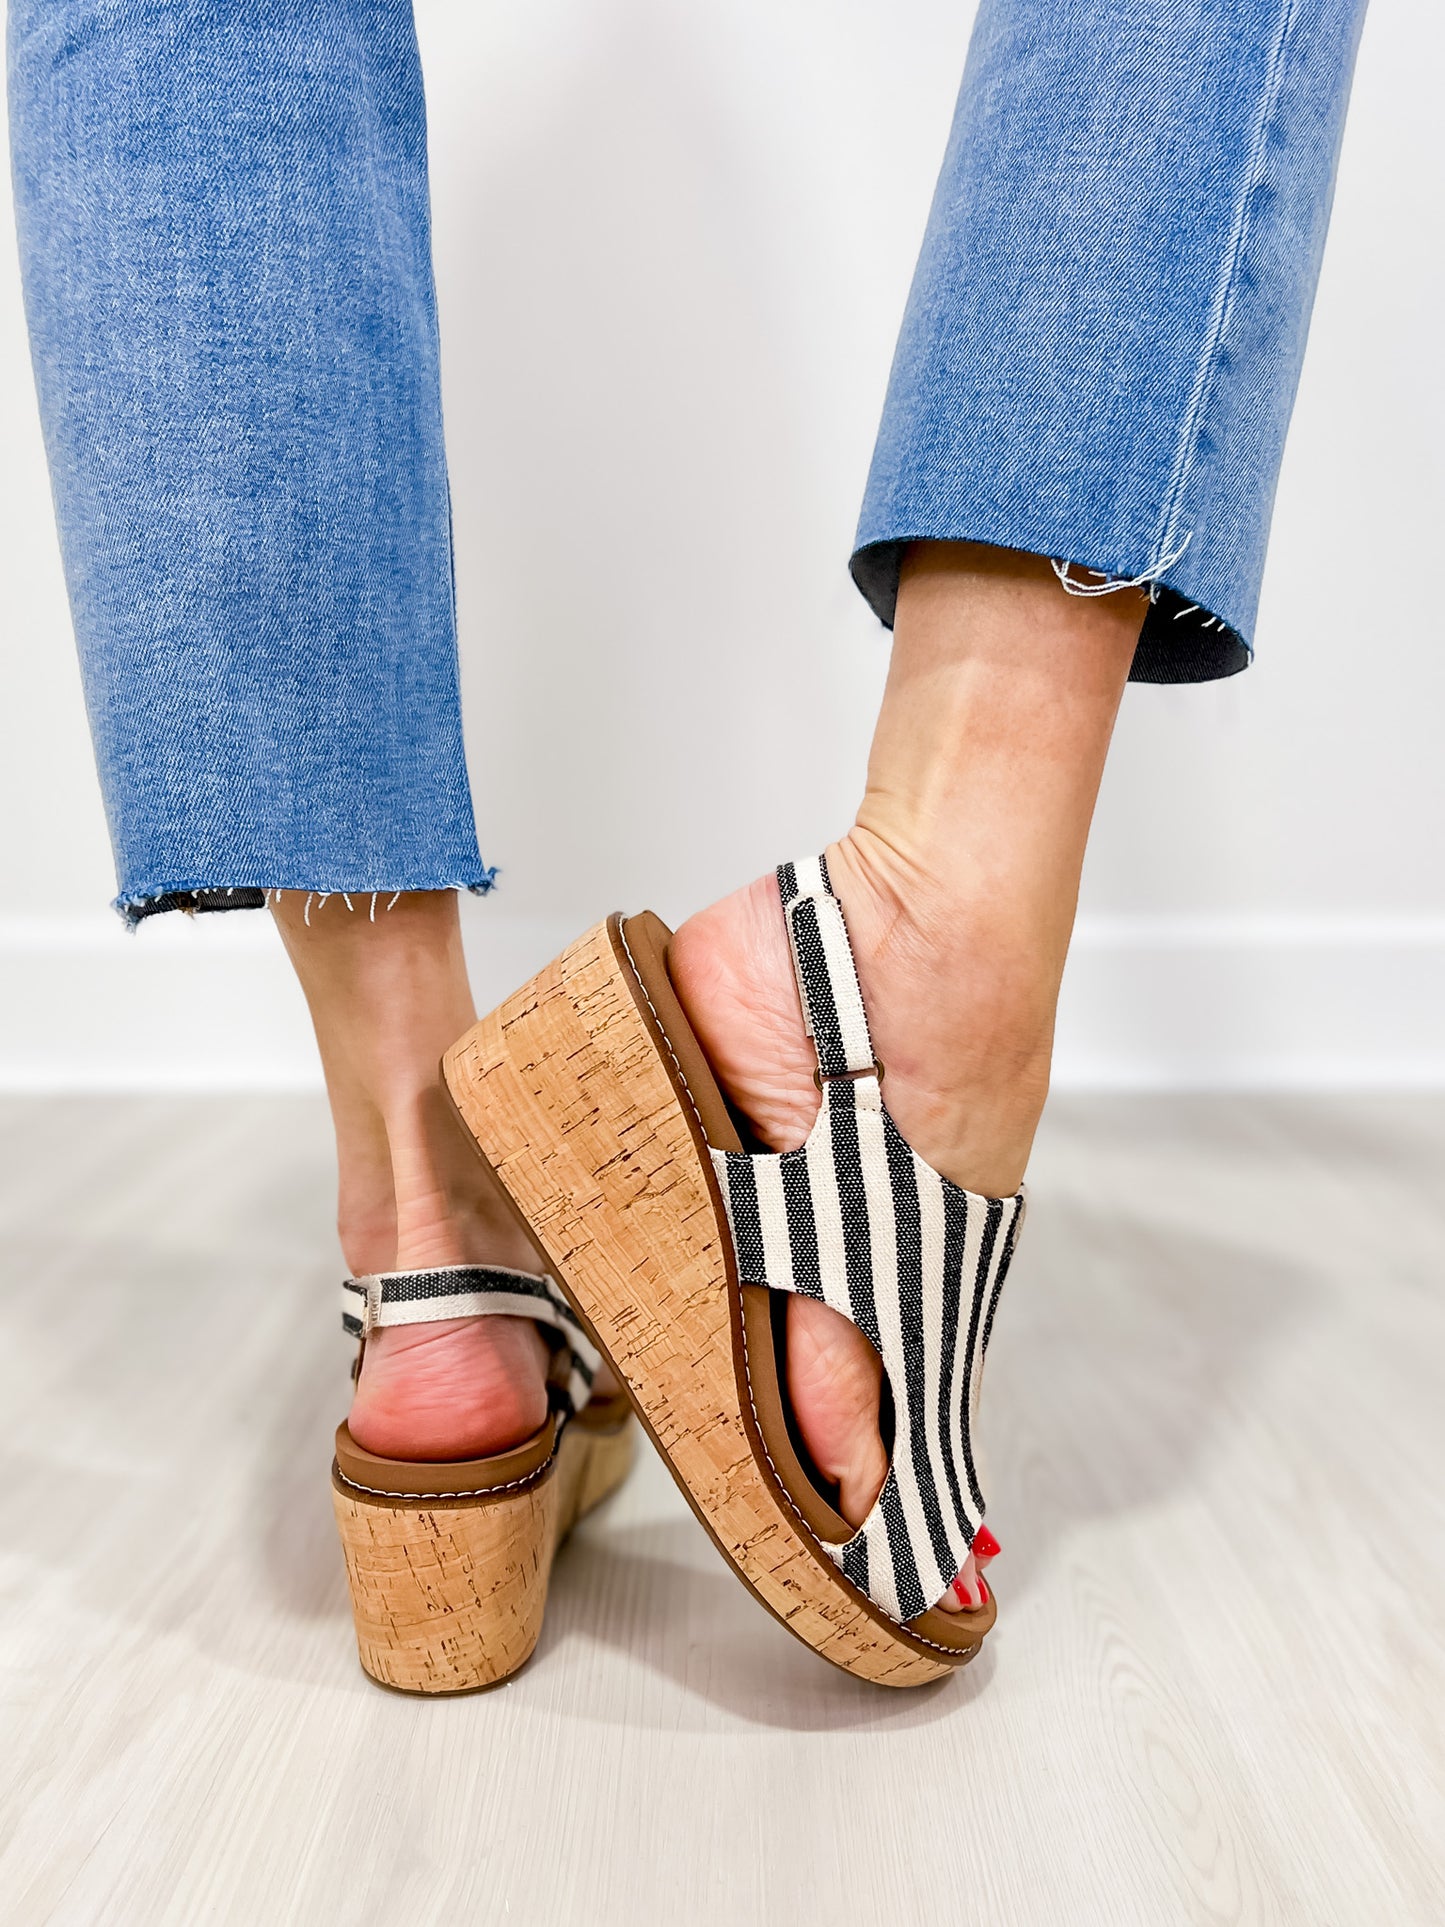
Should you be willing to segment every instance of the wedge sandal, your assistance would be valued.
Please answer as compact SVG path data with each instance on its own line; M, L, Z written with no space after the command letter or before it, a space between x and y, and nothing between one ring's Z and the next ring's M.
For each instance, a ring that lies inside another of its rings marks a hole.
M577 1520L622 1483L631 1462L635 1439L627 1396L590 1397L599 1356L553 1279L488 1266L354 1277L342 1285L343 1327L362 1342L379 1327L488 1314L531 1317L552 1346L548 1419L533 1437L507 1452L469 1461L421 1463L383 1458L358 1446L344 1421L336 1431L332 1488L363 1668L377 1683L426 1696L470 1692L498 1684L518 1671L531 1655L540 1633L554 1554Z
M1024 1199L978 1197L933 1171L905 1142L886 1109L844 917L822 859L782 866L777 875L823 1102L807 1143L781 1156L747 1150L667 975L668 930L651 912L598 925L456 1044L443 1062L445 1081L463 1120L544 1248L567 1298L615 1370L693 1509L756 1598L811 1648L854 1675L900 1688L938 1680L974 1657L996 1617L996 1601L957 1615L936 1606L965 1560L985 1510L975 1458L979 1385L995 1314L1022 1220ZM882 1358L894 1416L891 1466L872 1514L855 1530L808 1469L787 1404L778 1292L821 1298L861 1329Z

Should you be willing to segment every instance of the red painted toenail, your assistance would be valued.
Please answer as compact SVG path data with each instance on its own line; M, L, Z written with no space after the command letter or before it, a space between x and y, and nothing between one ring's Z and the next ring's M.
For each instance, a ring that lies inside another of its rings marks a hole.
M1001 1546L986 1524L980 1524L975 1534L972 1544L972 1549L975 1555L981 1557L993 1557L1001 1551Z
M952 1589L962 1605L972 1610L974 1605L971 1591L960 1574L952 1583Z

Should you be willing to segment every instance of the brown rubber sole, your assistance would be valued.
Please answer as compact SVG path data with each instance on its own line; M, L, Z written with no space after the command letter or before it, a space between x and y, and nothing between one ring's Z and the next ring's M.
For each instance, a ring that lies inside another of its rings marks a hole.
M995 1615L993 1605L968 1616L926 1615L957 1643L944 1644L889 1619L841 1574L776 1475L749 1391L741 1300L730 1237L700 1118L672 1045L627 942L621 918L590 931L454 1045L443 1061L444 1078L460 1116L542 1246L565 1293L608 1360L694 1511L755 1597L810 1648L854 1676L899 1688L937 1681L974 1656ZM684 1021L673 997L667 1020L674 1035Z
M627 1416L603 1429L580 1418L566 1426L554 1450L551 1419L536 1442L480 1466L521 1475L494 1483L486 1471L482 1489L467 1492L462 1468L449 1465L408 1466L362 1453L341 1426L331 1488L351 1596L361 1666L373 1680L392 1689L429 1696L478 1692L511 1678L526 1662L539 1640L554 1554L576 1522L622 1483L634 1457L635 1429ZM389 1489L408 1483L424 1488L413 1492Z

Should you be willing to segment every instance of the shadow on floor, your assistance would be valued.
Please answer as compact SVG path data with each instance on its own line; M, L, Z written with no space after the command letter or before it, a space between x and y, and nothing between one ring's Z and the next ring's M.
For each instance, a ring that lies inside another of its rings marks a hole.
M997 1569L1003 1616L1035 1586L1061 1533L1083 1531L1112 1515L1155 1506L1189 1482L1234 1401L1245 1399L1269 1352L1307 1312L1311 1287L1304 1275L1224 1237L1163 1232L1140 1213L1088 1213L1075 1205L1036 1212L1034 1248L1023 1261L991 1362L986 1399L992 1472L989 1509L1007 1549ZM716 1709L754 1724L803 1731L920 1724L947 1716L987 1688L998 1639L956 1681L908 1695L880 1692L821 1663L751 1602L678 1502L678 1516L641 1525L608 1525L606 1509L561 1556L535 1670L585 1641L620 1651ZM326 1479L332 1407L340 1417L346 1392L332 1346L317 1335L268 1368L285 1374L285 1391L272 1384L266 1401L276 1415L260 1449L246 1499L250 1532L261 1551L268 1587L283 1616L323 1622L349 1647L350 1630ZM268 1667L281 1657L274 1633L266 1643Z
M950 1716L985 1689L993 1664L989 1647L953 1680L904 1692L869 1685L822 1661L759 1606L711 1547L690 1512L643 1525L611 1527L603 1515L582 1530L559 1559L535 1666L577 1657L580 1650L603 1644L662 1678L707 1709L756 1726L792 1732L914 1728ZM630 1726L645 1718L645 1701L632 1694L616 1716ZM659 1713L668 1728L677 1725L676 1699L669 1694ZM576 1702L572 1710L583 1717L605 1717Z
M1269 1358L1309 1314L1318 1292L1304 1265L1286 1265L1243 1242L1196 1231L1185 1237L1151 1223L1147 1213L1087 1212L1073 1205L1033 1212L1038 1248L1020 1255L1019 1273L997 1327L984 1396L985 1482L991 1523L1006 1548L996 1567L1002 1614L1009 1598L1027 1595L1060 1534L1082 1532L1112 1516L1154 1507L1189 1485L1234 1411L1269 1370Z

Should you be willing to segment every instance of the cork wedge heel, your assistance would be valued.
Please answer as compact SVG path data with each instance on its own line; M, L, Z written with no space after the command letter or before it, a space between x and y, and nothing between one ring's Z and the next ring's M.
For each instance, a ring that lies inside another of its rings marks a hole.
M984 1511L972 1454L982 1362L1023 1205L964 1193L915 1158L885 1112L841 912L820 860L779 871L808 1024L819 1050L820 1119L805 1147L777 1158L748 1153L667 977L668 930L651 913L598 925L459 1041L443 1060L444 1079L462 1118L544 1249L561 1287L619 1377L692 1508L755 1597L814 1651L855 1676L899 1688L938 1681L977 1655L997 1606L950 1614L935 1605L962 1564ZM846 1523L802 1461L787 1406L772 1294L792 1290L823 1298L856 1322L882 1355L896 1417L892 1464L880 1499L861 1529Z
M632 1462L635 1438L627 1396L589 1397L597 1356L552 1280L494 1268L456 1267L429 1272L388 1274L348 1281L343 1287L343 1321L361 1339L378 1326L489 1313L532 1316L554 1341L549 1416L536 1435L508 1452L466 1462L420 1463L382 1458L357 1445L345 1423L338 1427L332 1473L333 1504L343 1551L362 1667L373 1680L394 1689L428 1696L480 1691L512 1677L530 1658L540 1635L554 1555L577 1521L620 1485Z

